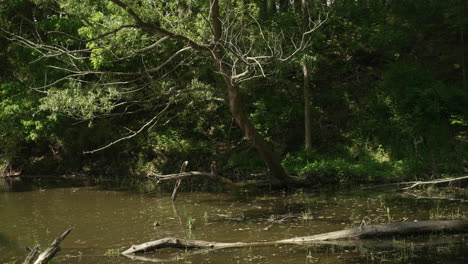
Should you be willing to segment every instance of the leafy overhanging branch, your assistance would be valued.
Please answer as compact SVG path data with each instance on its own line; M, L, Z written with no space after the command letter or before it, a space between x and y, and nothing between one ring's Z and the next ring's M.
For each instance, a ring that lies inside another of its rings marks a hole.
M270 39L266 37L260 24L252 15L247 23L230 16L233 12L224 14L227 17L222 19L218 0L210 0L209 11L209 16L204 17L212 34L212 38L198 43L187 35L176 33L165 28L158 22L148 22L133 9L129 2L118 0L107 0L124 11L134 21L126 26L118 26L97 36L91 36L90 41L82 40L78 42L94 43L86 49L81 49L77 52L70 51L66 45L46 45L42 43L37 43L18 37L20 43L39 52L40 59L49 58L57 59L59 64L48 65L48 69L66 74L37 89L42 90L52 87L63 81L88 82L88 75L99 76L101 81L106 74L111 78L124 78L120 83L145 81L146 77L152 78L155 73L171 63L184 52L190 50L198 51L215 63L218 72L223 78L226 85L228 97L227 101L231 113L243 132L251 141L257 149L274 177L282 181L286 181L287 174L280 164L279 159L264 139L250 122L248 117L244 112L240 96L239 84L250 79L268 76L264 66L273 60L287 61L307 46L307 36L319 28L326 21L328 14L323 20L320 15L317 21L308 24L312 27L302 33L298 42L292 41L292 50L289 55L284 56L282 45L286 42L273 40L270 44ZM173 40L177 50L172 46L170 50L171 54L166 60L147 70L143 62L144 70L136 72L105 70L98 69L103 59L99 57L105 54L114 54L112 47L99 46L99 41L120 32L126 28L133 28L152 33L151 37L159 39L126 55L118 57L112 61L121 61L156 49L159 45L169 39ZM168 108L164 108L160 113L154 116L139 129L130 134L93 151L85 151L85 153L93 153L107 148L121 141L132 138L146 129L152 127L159 118ZM90 69L85 62L80 63L76 62L87 57L93 63L94 69ZM244 31L252 29L259 37L245 37ZM265 42L266 52L261 48L256 48L259 40ZM105 82L99 86L105 86ZM121 20L126 21L126 17ZM134 78L130 80L125 78Z

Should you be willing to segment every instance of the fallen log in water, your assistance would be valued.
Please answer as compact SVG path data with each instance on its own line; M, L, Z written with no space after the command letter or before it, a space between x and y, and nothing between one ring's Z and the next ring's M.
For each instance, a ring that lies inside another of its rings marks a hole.
M413 181L394 183L385 184L368 187L362 188L365 189L372 189L390 186L394 186L409 185L406 187L397 189L397 191L403 191L408 190L414 188L418 186L427 185L432 185L444 183L450 183L458 181L468 180L468 175L452 178L444 178L426 181Z
M332 232L309 236L292 238L290 239L280 240L280 242L289 242L299 244L311 242L344 239L357 239L382 236L405 235L418 233L419 234L437 232L464 233L468 231L468 220L450 220L448 221L432 221L410 222L406 222L390 224L364 226Z
M463 233L468 231L468 220L454 220L450 221L433 221L407 222L391 224L362 226L354 228L308 236L292 238L269 242L230 242L226 243L220 242L211 242L200 240L191 240L169 237L145 243L138 245L134 245L121 254L131 256L136 253L142 253L159 249L164 248L199 249L209 249L213 250L218 249L260 246L283 245L288 245L329 243L330 241L344 239L357 239L371 237L398 235L405 235L418 233L447 232L451 232Z
M468 199L461 199L448 196L429 196L419 195L415 193L406 192L402 192L401 194L400 192L400 196L404 198L409 198L419 200L419 199L428 200L437 200L442 201L442 200L455 202L468 203Z
M33 248L28 256L23 263L24 264L45 264L55 256L60 250L60 244L73 229L74 228L70 228L67 230L60 236L55 239L48 248L47 248L36 258L37 253L38 255L38 247Z
M405 244L396 244L396 240L385 240L387 241L379 240L376 244L376 240L359 240L354 239L350 240L340 240L322 241L315 245L326 246L337 246L344 249L348 247L357 248L362 248L374 250L381 252L387 249L397 247L405 247ZM209 253L213 249L209 249L186 250L183 252L179 252L175 254L162 254L158 255L154 254L126 254L124 256L132 260L157 263L165 263L183 260L189 257L196 255ZM419 248L424 248L438 246L442 246L446 247L449 243L451 245L463 243L463 238L457 237L448 237L444 236L439 238L431 238L430 240L420 241L415 241L410 244L412 249Z

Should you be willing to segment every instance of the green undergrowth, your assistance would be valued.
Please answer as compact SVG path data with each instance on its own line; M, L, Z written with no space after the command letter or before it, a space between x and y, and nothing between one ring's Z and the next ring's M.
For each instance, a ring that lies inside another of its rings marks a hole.
M414 179L411 172L414 169L406 162L401 160L393 161L368 156L360 158L354 158L343 156L330 156L320 155L309 151L302 151L292 154L288 154L282 162L283 166L292 174L304 176L313 183L324 185L330 184L369 183L395 181L409 179Z

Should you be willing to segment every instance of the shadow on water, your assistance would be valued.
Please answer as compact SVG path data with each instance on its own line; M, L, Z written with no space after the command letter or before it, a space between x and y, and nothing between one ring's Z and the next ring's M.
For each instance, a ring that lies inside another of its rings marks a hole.
M1 177L0 178L0 192L4 192L11 191L12 187L12 179Z
M80 187L94 186L97 184L102 182L104 180L78 176L42 176L32 176L10 177L0 177L0 192L24 192L45 189L59 188Z

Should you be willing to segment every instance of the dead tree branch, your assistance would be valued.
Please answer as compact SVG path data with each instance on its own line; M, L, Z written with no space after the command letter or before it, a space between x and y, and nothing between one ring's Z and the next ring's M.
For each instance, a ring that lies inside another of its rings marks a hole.
M429 233L438 232L454 232L463 233L468 231L468 220L454 220L450 221L433 221L407 222L392 224L364 226L332 232L325 233L309 236L286 239L269 242L212 242L200 240L191 240L169 237L133 246L123 252L122 255L127 256L132 256L137 253L142 253L157 250L163 248L200 249L208 249L213 250L229 248L249 247L256 246L291 245L312 244L329 243L330 241L344 239L358 239L372 237L378 237L387 236Z
M460 181L468 179L468 175L452 178L445 178L427 181L413 181L394 183L378 185L364 188L362 189L373 189L382 187L393 186L409 185L410 186L398 189L396 190L398 191L402 191L414 188L418 186L427 185L433 185L443 183L451 183L456 181Z
M171 196L172 201L174 201L176 200L178 188L179 188L181 183L182 179L178 179L174 187L173 192ZM186 162L183 162L180 169L180 173L186 172L185 171L187 164L188 166L188 161L184 161Z
M68 235L73 229L74 228L70 228L67 230L60 236L55 239L48 248L37 257L37 259L34 257L36 256L38 251L38 247L32 249L30 253L26 259L23 263L24 264L45 264L55 256L60 250L60 244Z
M467 203L468 201L468 200L464 199L457 198L445 196L426 196L420 195L413 193L408 192L405 192L401 193L402 198L403 197L407 197L418 200L420 199L427 200L440 200L456 202Z
M149 121L144 124L139 130L133 132L129 135L118 139L102 147L89 151L84 151L83 154L92 154L101 151L110 147L122 141L130 139L134 137L139 134L151 125L153 125L159 121L163 114L164 114L171 104L171 102L170 102L166 104L166 106L162 110Z
M40 252L40 250L38 246L35 247L31 249L29 248L27 248L30 252L26 258L23 262L23 264L28 264L33 263L37 256Z
M154 78L154 74L170 64L177 64L174 60L187 50L192 50L215 63L217 72L221 75L226 86L229 109L240 128L256 148L270 171L271 175L284 184L291 180L282 166L273 150L253 125L244 111L239 84L250 79L269 76L266 65L274 60L284 61L288 60L309 46L310 39L308 36L328 20L328 12L323 16L321 12L315 21L310 20L308 26L301 32L286 38L282 32L273 32L269 34L255 18L239 14L232 8L221 9L218 0L209 0L209 8L203 10L209 15L204 16L209 28L201 28L201 32L182 33L186 28L182 29L159 17L148 18L139 12L138 4L121 0L107 0L124 12L124 21L128 19L133 21L121 26L119 20L114 24L87 23L96 32L106 31L88 41L82 40L78 37L72 37L73 33L66 33L72 44L65 42L48 44L52 39L41 39L39 34L34 42L16 33L16 41L25 47L35 50L38 55L33 60L47 60L48 66L44 71L43 85L34 89L46 93L46 89L67 81L71 84L97 85L92 88L103 87L110 83L119 83L118 86L133 83L138 85ZM175 45L165 45L165 50L160 52L160 57L169 57L165 61L151 60L151 65L145 66L144 56L140 56L143 63L139 70L132 71L104 68L105 64L137 57L136 55L156 50L157 45L171 39ZM112 36L121 34L127 28L144 32L150 36L142 42L135 41L130 51L120 43L113 43ZM97 149L83 152L89 154L105 149L124 140L134 137L145 129L153 127L167 107L136 131ZM232 187L231 183L216 175L211 175L212 178ZM52 72L55 79L48 81L48 71ZM93 45L87 45L84 49L80 46L91 41ZM89 75L93 75L100 81L96 82ZM182 62L175 67L178 67L186 60L181 58ZM211 29L211 34L205 34ZM163 55L169 51L170 55ZM106 44L107 40L112 42Z
M183 43L187 43L191 47L197 50L209 51L210 49L208 46L199 44L194 41L186 36L174 33L162 28L155 23L150 23L146 22L127 5L119 0L108 0L112 2L126 11L128 15L134 19L134 20L140 28L144 29L169 37L169 38L181 41Z
M463 180L468 179L468 175L465 175L465 176L454 178L439 179L428 181L417 181L406 183L412 185L401 189L399 190L406 190L411 189L417 186L424 185L432 184L433 185L443 183L445 183Z
M164 181L174 180L178 181L186 178L197 177L206 177L218 182L222 184L228 188L234 190L239 189L239 186L228 179L217 175L213 169L213 164L212 167L212 172L202 172L198 171L182 172L175 174L168 174L164 175L152 174L148 175L147 177L151 179L155 179L157 183L160 183Z

